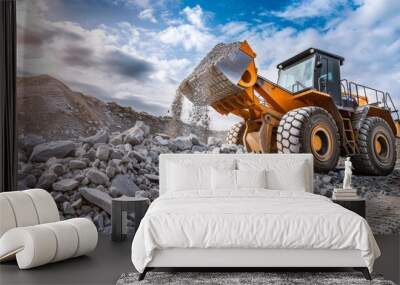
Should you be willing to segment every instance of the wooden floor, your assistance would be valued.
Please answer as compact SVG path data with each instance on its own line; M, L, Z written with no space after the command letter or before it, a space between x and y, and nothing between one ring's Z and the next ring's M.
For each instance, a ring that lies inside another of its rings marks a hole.
M0 265L0 285L32 284L35 285L44 284L115 284L119 277L122 273L135 271L131 262L130 253L131 240L119 243L111 242L107 236L100 236L98 246L96 250L87 256L80 257L28 270L19 270L15 262L9 262ZM376 260L374 272L384 274L385 278L400 284L400 235L388 235L386 236L377 236L376 239L382 252L382 257Z

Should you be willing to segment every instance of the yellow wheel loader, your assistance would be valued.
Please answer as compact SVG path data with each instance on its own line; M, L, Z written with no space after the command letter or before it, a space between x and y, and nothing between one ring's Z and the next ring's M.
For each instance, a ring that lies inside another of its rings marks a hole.
M177 90L196 105L211 106L222 115L233 114L243 118L243 122L234 125L228 134L227 143L243 144L249 152L264 153L313 153L315 170L319 172L327 172L335 168L340 156L351 156L356 173L367 175L387 175L394 169L396 157L395 136L400 136L399 114L388 93L341 79L340 68L345 58L314 48L310 48L288 59L277 66L279 73L277 84L258 75L255 59L256 54L246 41L229 44L219 44L206 56L189 76L181 84Z

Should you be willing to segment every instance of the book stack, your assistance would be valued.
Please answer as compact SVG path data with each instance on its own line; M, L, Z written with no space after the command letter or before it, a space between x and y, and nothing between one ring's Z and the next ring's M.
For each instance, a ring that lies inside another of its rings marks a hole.
M357 194L357 189L351 188L347 189L339 188L335 188L333 193L332 195L332 199L339 200L356 200L360 198Z

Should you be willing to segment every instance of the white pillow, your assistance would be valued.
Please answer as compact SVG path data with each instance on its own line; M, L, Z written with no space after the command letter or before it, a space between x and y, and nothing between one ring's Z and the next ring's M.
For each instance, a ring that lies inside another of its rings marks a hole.
M302 191L306 192L306 185L307 185L305 168L304 166L304 162L300 163L291 164L293 165L289 168L285 169L269 169L267 172L267 178L268 184L267 182L268 189L279 190L298 191Z
M222 169L228 169L233 170L235 167L235 160L229 161L221 160L209 162L207 163L209 164L192 162L187 160L181 160L183 161L169 163L167 167L168 167L167 187L167 191L174 191L197 190L211 190L211 168Z
M237 187L238 189L245 188L267 188L267 172L264 168L263 170L236 170L236 175Z
M307 191L309 185L313 181L309 181L310 171L310 167L306 161L300 161L288 155L281 154L282 158L277 160L276 158L271 160L267 157L254 155L254 158L238 159L237 162L239 170L253 170L266 169L267 173L267 189L274 190L304 191Z
M211 170L211 189L215 191L222 190L230 190L228 191L236 190L236 170L228 169L222 169L213 167Z

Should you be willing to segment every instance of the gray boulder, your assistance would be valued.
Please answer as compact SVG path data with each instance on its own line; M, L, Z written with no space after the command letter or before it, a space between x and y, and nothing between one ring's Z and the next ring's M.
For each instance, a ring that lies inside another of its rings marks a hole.
M125 143L128 143L132 145L137 145L143 142L144 138L148 135L150 131L150 127L145 124L144 122L140 121L136 121L135 126L130 129L129 129L123 133Z
M208 137L207 144L210 145L221 145L222 143L222 139L215 137Z
M120 134L116 136L111 139L110 140L110 144L114 145L115 146L122 144L124 140L124 136L125 136L124 134Z
M134 159L140 162L142 162L146 161L146 156L145 156L139 152L135 150L128 152L128 156L130 159Z
M109 182L108 176L104 173L94 168L91 168L87 173L87 178L93 183L99 185L103 185Z
M153 182L158 182L159 180L159 176L154 174L144 174L144 176L148 179Z
M75 146L73 142L71 141L65 140L67 141L56 141L45 143L40 144L35 146L33 150L31 155L30 160L34 162L45 162L52 157L60 158L64 158L75 150Z
M134 197L136 192L140 190L138 186L134 183L133 176L120 174L120 175L115 176L115 177L112 181L111 186L113 193L117 193L131 197Z
M96 157L101 160L103 161L107 161L110 155L110 147L107 145L100 145L97 149L96 153Z
M50 171L54 172L57 176L60 176L64 174L64 166L61 164L58 163L54 163L49 166L49 171Z
M57 175L53 173L55 172L50 171L46 171L40 176L37 184L36 187L46 189L50 189L53 183L57 180Z
M74 215L75 213L75 211L72 206L70 202L66 201L63 204L63 213L65 214L69 214Z
M79 160L71 160L69 163L70 170L71 169L82 169L86 168L87 165L85 161Z
M111 207L112 199L110 195L106 193L96 189L92 188L80 188L79 191L83 198L106 211L109 214L111 214Z
M116 168L115 168L111 166L107 166L106 171L106 173L109 178L113 178L115 176L116 172Z
M173 141L172 139L172 144L176 146L179 150L184 151L182 150L187 150L191 149L193 144L191 136L185 136L187 137L179 136L181 137L176 137Z
M88 143L92 145L99 143L107 143L109 139L109 137L106 131L104 130L99 130L95 135L88 137L82 139L83 142Z
M26 175L25 181L25 185L29 188L34 188L37 182L37 180L35 176L31 174L27 176Z
M73 190L79 185L79 182L73 179L63 179L53 184L53 190L63 192L65 192Z
M36 135L32 134L29 134L24 136L18 140L18 146L23 149L28 156L30 156L34 147L45 142L45 139L41 136Z

